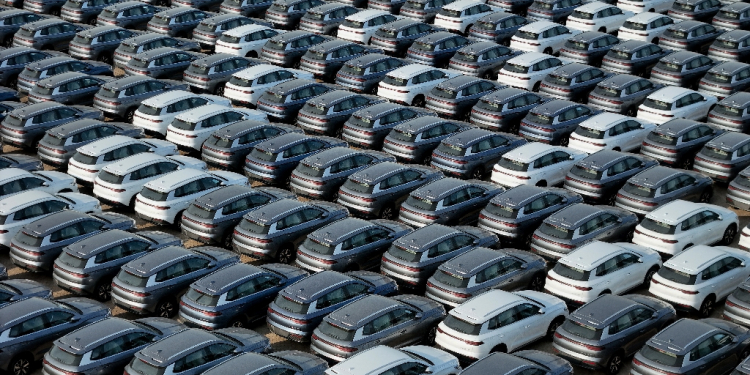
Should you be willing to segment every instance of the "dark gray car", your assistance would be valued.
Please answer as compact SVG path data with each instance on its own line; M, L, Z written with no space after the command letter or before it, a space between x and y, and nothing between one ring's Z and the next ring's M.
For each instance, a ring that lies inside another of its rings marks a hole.
M48 51L40 51L36 49L24 47L12 47L0 51L0 85L12 88L16 88L18 75L24 70L27 65L33 62L57 56L64 56L56 52Z
M639 350L649 338L653 336L676 320L676 311L671 305L656 298L639 295L616 296L607 294L597 298L574 311L556 331L552 341L556 354L578 366L604 372L611 375L618 374L625 364L625 360Z
M425 107L433 110L443 117L465 120L469 119L471 115L471 108L478 102L480 98L493 92L500 89L508 87L500 83L465 75L461 75L444 81L435 86L426 96L425 101Z
M409 107L389 102L384 102L354 112L344 125L342 131L341 138L350 143L362 147L376 150L381 149L385 138L395 126L415 118L426 116L436 116L435 112L417 107Z
M615 206L623 208L640 215L645 215L654 210L658 207L678 199L699 202L708 203L713 195L713 182L711 178L698 172L675 169L663 166L658 166L644 171L630 178L627 182L618 192L615 202Z
M122 265L149 252L169 246L181 246L183 241L172 235L156 231L141 231L137 234L131 233L121 230L114 229L91 236L65 247L58 257L54 262L53 269L53 280L58 287L69 292L80 295L90 295L101 301L110 300L112 279L119 272Z
M498 72L505 64L508 60L517 56L523 53L522 51L514 51L507 47L499 45L493 42L477 42L468 45L458 50L449 61L449 68L458 71L462 72L462 74L480 77L491 80L496 80L498 76Z
M110 65L114 64L114 58L113 53L119 46L122 41L136 36L141 34L116 26L109 25L107 26L99 26L79 32L70 42L68 53L72 56L81 59L97 60Z
M395 157L382 152L366 150L356 150L345 147L333 147L303 159L291 174L290 185L290 190L297 195L311 199L317 199L337 201L339 189L349 176L374 164L385 162L396 162Z
M409 195L412 191L431 182L444 177L442 173L433 168L419 165L404 165L391 162L387 162L374 165L350 176L340 189L337 202L347 207L354 215L368 218L377 217L387 219L395 219L398 215L398 209L400 205Z
M118 3L121 0L67 0L60 10L60 17L67 21L86 24L97 25L97 17L105 7Z
M106 122L101 120L91 119L83 119L70 122L60 126L55 127L47 131L43 138L39 141L38 154L41 160L46 164L58 169L63 169L67 167L67 163L74 154L78 148L99 139L112 135L123 135L135 138L140 138L144 136L144 130L127 123L117 122Z
M0 134L3 138L3 142L26 148L34 148L47 131L55 127L75 120L87 118L103 120L103 115L101 111L85 106L65 105L53 102L42 102L15 109L4 118L0 127Z
M296 256L295 247L305 239L308 234L323 226L348 216L346 208L338 204L322 201L312 201L302 202L290 199L283 199L267 204L261 209L252 211L243 216L243 220L235 227L232 246L236 252L247 255L256 259L273 259L282 263L291 263Z
M336 85L321 83L312 80L300 79L294 79L292 80L283 82L266 90L259 98L257 104L257 109L262 112L266 113L269 118L286 123L293 123L296 118L299 111L310 98L321 95L330 91L342 88Z
M356 352L381 344L396 347L401 347L421 342L433 344L437 329L437 325L446 315L445 308L440 304L424 297L413 295L401 295L389 298L375 295L370 295L343 307L326 316L321 324L315 330L312 337L311 348L313 352L329 360L338 362L350 357Z
M225 84L229 81L233 74L249 67L265 63L261 60L257 59L236 56L223 53L215 53L199 59L192 62L188 68L184 71L182 80L188 84L193 91L200 92L208 92L218 96L223 96Z
M593 66L601 66L602 60L612 47L620 43L620 40L613 36L600 32L589 31L591 32L584 32L569 38L560 50L560 56L576 62Z
M224 0L220 6L220 12L227 14L238 14L249 17L257 17L261 18L265 16L266 10L273 4L273 0Z
M130 363L125 368L124 373L131 374L163 374L167 370L184 375L197 375L236 356L248 352L264 353L270 351L270 344L269 339L251 330L242 328L226 328L211 332L200 329L187 329L160 340L136 352Z
M499 289L507 291L524 290L528 289L538 291L542 290L545 282L546 268L546 263L543 258L525 251L507 248L500 250L494 250L484 247L477 247L451 259L441 264L427 282L425 296L449 307L456 307L471 298L492 289Z
M37 158L32 156L20 154L6 154L4 155L0 155L0 170L8 168L15 168L22 169L28 171L32 171L43 170L43 163Z
M439 266L449 260L477 247L496 247L499 243L498 237L492 233L485 230L470 226L456 226L450 227L439 224L431 224L406 235L396 240L382 256L380 264L380 272L396 280L400 287L420 291L424 290L427 279L432 276Z
M63 210L27 224L14 236L10 243L10 256L12 261L16 266L32 272L40 272L52 270L53 263L63 250L63 248L76 242L111 229L130 231L135 229L135 220L124 215L115 213L101 213L88 215L74 210Z
M578 7L585 3L581 0L535 0L527 9L525 17L531 21L549 21L563 24L564 25L569 15Z
M750 31L744 30L732 30L719 35L709 47L708 56L715 59L720 59L724 60L746 62L750 61Z
M480 375L490 373L501 375L547 374L554 375L572 375L574 370L569 362L549 353L536 350L523 350L512 354L500 353L492 353L482 358L460 372L460 375Z
M479 211L484 208L494 196L505 191L504 187L492 183L479 180L462 180L454 178L445 178L430 183L413 191L401 206L398 220L415 227L422 227L432 223L440 223L448 225L463 224L472 224L478 220Z
M377 53L370 53L346 62L336 75L335 83L344 87L349 90L357 92L364 92L376 94L379 83L385 78L386 74L396 69L409 64L407 61ZM372 44L382 49L382 46Z
M386 249L396 240L413 231L407 225L388 220L379 219L375 220L366 220L355 218L345 218L311 232L298 248L295 265L312 272L318 272L326 270L332 270L341 272L377 268Z
M168 318L174 316L178 309L178 301L176 297L194 281L216 270L239 262L239 255L226 250L207 246L194 247L189 250L176 246L169 246L150 252L123 265L117 276L113 279L111 295L115 305L139 315L152 314Z
M472 108L469 120L472 124L483 128L495 131L500 131L518 134L521 120L526 117L530 110L541 104L551 100L549 98L521 89L508 87L493 92L480 98L476 105Z
M54 301L34 297L0 307L0 328L3 332L7 332L0 341L0 369L12 375L28 375L56 339L77 329L110 316L110 309L98 302L84 298L65 298Z
M423 116L395 126L384 140L383 151L394 155L398 160L408 162L414 162L426 164L430 164L432 153L444 139L454 134L474 128L470 125L463 122L451 120L447 120L432 116Z
M37 297L45 299L52 299L52 290L37 281L26 279L12 279L0 281L0 307L18 301L34 297Z
M164 34L175 37L179 37L188 38L192 36L193 29L203 20L214 15L188 6L178 6L155 14L148 23L146 29L152 32Z
M134 29L145 30L147 24L155 14L164 10L165 8L158 7L139 1L125 1L104 8L97 18L97 25L113 25L123 27L129 29Z
M76 104L93 104L93 99L101 86L106 83L114 80L114 77L102 76L93 76L85 73L75 72L68 72L40 80L29 93L28 99L29 103L54 102L71 105Z
M49 375L65 375L73 373L99 374L116 373L122 370L136 352L148 345L163 338L187 328L174 320L162 318L144 318L131 321L121 318L110 317L79 329L64 336L54 342L51 349L44 356L43 373Z
M239 263L224 268L194 282L181 298L179 316L188 326L212 330L225 327L246 327L252 323L265 318L269 302L273 301L281 289L307 276L307 272L296 267L284 264L267 264L258 267L249 264Z
M299 111L296 124L308 133L330 135L341 135L343 132L343 125L349 118L354 113L362 109L381 103L387 102L387 100L378 96L354 93L344 90L335 90L313 98L307 101L306 105Z
M406 59L411 62L442 68L447 68L451 59L457 51L467 46L472 44L472 41L466 38L447 31L440 31L418 38L408 49L406 55Z
M724 310L721 317L735 323L747 326L750 319L750 280L745 280L739 284L730 295L728 295L724 305ZM740 246L741 249L748 250L744 247Z
M359 45L353 42L336 39L319 44L312 47L303 55L300 61L300 69L313 73L313 75L327 81L334 81L337 72L341 69L346 62L366 54L373 53L381 53L382 50Z
M613 75L613 73L609 73L598 68L589 65L578 63L572 63L558 68L544 77L540 86L539 92L553 98L586 103L590 93L595 87L599 83Z
M725 32L723 30L702 22L694 21L683 21L670 26L667 29L659 38L659 44L675 50L682 50L706 53L711 45L718 36ZM716 1L718 4L718 0L705 0L708 1Z
M750 192L750 168L746 168L745 170L741 171L735 179L730 182L726 196L726 201L729 206L742 210L750 211Z
M114 65L122 68L135 56L142 52L162 47L170 47L182 50L191 51L201 51L200 44L189 39L175 38L163 34L149 33L139 35L126 40L122 41L113 54Z
M300 30L296 30L279 34L268 40L261 50L260 57L268 62L285 67L290 67L299 68L301 63L301 58L307 51L311 47L334 39L330 37L318 35L307 31ZM306 2L311 0L302 0Z
M710 22L714 16L718 13L722 5L720 1L716 0L676 0L673 3L667 14L671 17L683 21L690 20L706 22Z
M212 243L219 244L227 248L231 248L233 230L245 214L266 204L282 199L296 199L295 195L285 190L271 187L260 187L254 188L244 185L232 185L221 188L195 199L189 207L185 210L181 219L181 232L188 237L203 243Z
M574 204L583 202L583 198L578 194L559 188L545 188L529 185L520 185L495 196L481 211L479 216L478 227L496 234L504 246L513 245L524 248L529 248L533 233L547 217L560 210Z
M252 120L244 120L215 131L204 143L201 150L201 158L210 165L231 170L241 171L245 163L245 159L254 146L266 140L288 133L303 133L302 129L287 124L269 123Z
M484 179L503 154L527 143L525 139L514 135L498 133L483 129L470 129L445 138L431 155L431 166L442 171L447 175L451 175L460 178Z
M404 18L384 25L379 28L371 38L370 45L383 49L387 53L398 56L405 56L408 49L417 39L434 32L443 31L442 28L429 24L411 19Z
M250 24L263 24L271 27L271 24L261 20L248 18L238 14L221 14L207 18L201 21L192 32L192 36L193 40L199 42L203 48L212 49L223 33L237 27Z
M642 41L630 40L613 46L603 59L601 67L612 72L619 73L636 75L644 77L648 77L651 68L663 57L673 52L673 51L654 44Z
M338 31L338 27L341 25L345 18L360 11L361 10L349 5L336 2L331 3L327 3L310 8L300 20L299 29L320 34L336 36Z
M651 71L651 81L668 85L697 89L700 81L707 72L717 64L717 62L696 52L684 51L677 51L660 59L656 65Z
M637 215L624 209L607 206L578 203L567 207L553 214L544 220L540 227L533 234L530 248L532 252L536 253L548 260L555 261L573 251L580 246L595 240L607 242L616 241L630 242L633 236L635 228L639 221Z
M664 164L679 168L691 169L696 155L706 143L722 134L724 130L695 121L682 118L677 118L661 124L647 135L642 144L640 153L654 158Z
M265 11L265 20L272 22L275 28L288 29L295 29L299 24L300 20L306 13L308 9L325 4L327 2L320 0L275 0L271 6Z
M19 29L23 25L43 19L45 16L33 13L27 10L13 9L8 9L0 11L0 31L0 39L2 42L2 46L7 47L12 47L13 43L13 36Z
M48 18L23 25L14 35L13 45L17 47L28 47L40 50L48 50L67 51L69 47L69 43L75 36L79 32L90 27L78 24L74 24L60 19Z
M525 18L515 14L503 12L493 12L477 20L469 31L469 36L479 39L490 40L503 45L508 46L513 35L515 35L516 31L525 25L531 22ZM532 2L524 0L529 6ZM493 5L491 0L488 4Z
M407 0L402 4L398 13L402 16L426 23L433 23L436 15L442 7L453 2L455 0ZM354 5L358 7L367 7L367 1L362 5ZM357 0L354 1L348 0L352 3L361 2Z
M398 289L396 282L385 276L370 271L351 271L344 274L333 271L323 271L311 275L281 290L275 300L269 304L267 318L267 325L270 331L286 339L299 342L306 342L310 340L313 331L328 314L352 302L360 299L369 294L386 295L393 295L397 293Z
M22 3L24 9L40 14L49 14L55 17L60 17L61 13L61 6L65 4L65 0L41 0L37 1L23 1Z
M750 135L729 131L709 141L699 152L695 158L693 169L722 183L728 183L736 177L739 172L747 167L750 163Z
M646 98L650 94L664 87L662 84L656 84L644 78L628 74L618 74L598 83L596 87L590 92L587 102L588 106L599 110L627 115L632 117L636 116L638 108Z
M728 61L719 64L712 67L700 81L698 88L700 92L715 96L721 100L731 95L736 92L747 91L750 86L750 65L734 61Z
M549 144L567 146L569 142L570 136L580 124L582 122L602 112L580 104L565 100L556 99L534 107L520 123L519 134L530 141L537 141Z
M200 59L207 55L191 51L186 51L171 47L161 47L136 54L123 68L127 75L145 75L154 78L181 78L185 70L190 66L193 61Z
M68 57L61 56L42 60L28 64L24 70L19 74L17 87L19 92L28 93L41 81L52 76L68 72L78 72L92 75L113 76L113 70L111 66L105 63L92 61L81 61Z
M723 28L732 29L747 29L750 25L750 4L739 2L741 3L734 3L723 6L710 22L715 25Z
M310 353L293 350L281 351L266 355L254 353L245 353L224 362L202 373L204 375L222 375L240 373L247 375L282 374L309 375L323 375L328 366L326 361Z
M93 107L100 110L111 117L118 117L132 123L133 117L135 112L143 101L154 96L173 90L188 90L188 85L180 81L168 80L159 80L147 76L139 75L125 76L116 80L110 81L102 85L99 90L94 96L94 102Z
M577 162L568 172L565 179L564 186L568 190L582 195L587 202L603 204L614 205L617 193L625 184L629 178L643 171L659 164L655 159L646 156L610 150L601 150Z

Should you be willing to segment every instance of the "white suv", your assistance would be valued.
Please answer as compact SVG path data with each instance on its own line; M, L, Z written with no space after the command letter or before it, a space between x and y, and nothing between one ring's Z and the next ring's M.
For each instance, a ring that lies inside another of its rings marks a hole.
M536 291L520 291L512 293L495 289L479 295L451 310L443 322L439 324L435 341L440 347L461 357L476 359L481 358L494 351L510 352L539 339L552 336L568 315L568 311L564 301L556 297Z
M589 153L594 153L603 150L611 150L627 152L640 148L645 137L657 126L644 120L623 115L605 112L594 116L580 123L573 133L570 135L568 147Z
M517 88L533 91L538 91L542 80L550 73L560 67L572 62L569 60L560 58L537 52L530 52L515 57L508 60L498 73L498 82Z
M637 117L658 125L675 118L682 118L699 121L704 121L707 117L708 113L718 101L717 97L696 92L696 91L685 88L673 86L668 86L651 93L638 108Z
M713 311L716 301L721 300L731 293L736 287L750 276L750 269L747 265L750 260L750 253L725 246L710 247L705 245L698 245L680 253L666 262L656 275L652 279L649 292L659 298L674 305L678 309L692 311L697 311L702 318L709 317Z
M207 166L204 161L182 155L162 156L151 153L133 155L104 167L98 174L94 182L93 193L98 198L110 203L134 207L136 194L140 192L145 184L163 175L179 169L190 168L200 170L206 170Z
M172 143L167 141L155 139L136 139L120 135L114 135L93 142L77 149L77 151L69 161L67 173L74 177L81 183L88 184L92 184L100 170L105 166L109 164L132 155L147 152L153 153L164 156L177 154L177 147Z
M476 21L484 16L494 12L499 12L504 9L493 7L486 4L486 0L459 0L442 7L442 8L435 17L434 25L436 26L466 34Z
M615 6L598 1L594 1L578 7L573 12L566 21L566 25L578 30L585 31L597 31L607 33L611 33L616 32L622 26L626 19L634 15L633 11L625 11Z
M166 140L174 143L180 146L200 152L203 144L211 135L215 131L240 121L247 120L252 120L264 122L268 122L267 114L256 110L233 108L229 108L219 105L207 105L178 115L167 128Z
M559 52L560 48L564 45L569 38L583 32L576 29L570 29L557 23L546 21L537 21L526 25L517 30L515 34L511 39L510 46L513 49L531 52L540 52L551 55Z
M228 99L217 96L204 94L200 95L185 91L178 90L168 92L149 98L142 102L134 114L133 121L133 125L154 133L158 133L162 135L166 135L167 127L177 115L198 107L209 104L216 104L231 107L231 103Z
M499 162L493 168L491 181L506 187L511 187L522 185L553 186L563 182L568 171L576 162L588 156L585 152L578 151L567 147L549 145L538 142L531 142L510 151L503 155Z
M444 81L461 75L460 72L450 69L439 69L431 66L420 64L410 64L394 70L388 73L378 85L378 95L397 103L423 107L425 104L425 96L435 87Z
M341 26L339 26L337 36L338 38L362 44L369 44L371 38L374 34L382 25L395 21L400 18L384 11L371 9L365 9L346 17Z
M283 32L269 27L255 24L248 24L224 32L216 43L215 49L215 53L225 53L233 55L257 58L260 54L261 49L269 39Z
M78 188L75 180L76 179L65 173L54 171L34 171L30 172L19 168L6 168L2 170L2 176L0 176L0 198L30 190L37 190L52 194L63 192L78 192Z
M670 256L696 245L704 245L719 244L728 246L732 243L739 227L739 222L737 214L731 210L716 205L704 203L697 203L681 200L675 200L657 208L648 214L636 228L632 242L641 245L649 247L666 255Z
M617 6L624 10L629 10L637 14L647 14L658 15L661 13L665 12L672 7L673 0L617 0Z
M637 40L656 44L660 36L665 32L667 28L675 23L673 19L665 15L649 12L644 12L631 17L627 19L619 30L617 36L621 41L633 40Z
M261 64L243 70L233 74L229 81L225 86L224 96L232 100L244 104L257 105L257 101L266 90L281 83L294 79L306 79L313 80L314 78L312 73L290 68L284 68L269 64Z
M580 304L588 303L602 294L609 294L620 295L642 285L649 285L652 277L662 265L661 257L658 252L648 248L628 243L609 243L594 241L579 248L561 258L548 274L545 289L549 293L574 302Z

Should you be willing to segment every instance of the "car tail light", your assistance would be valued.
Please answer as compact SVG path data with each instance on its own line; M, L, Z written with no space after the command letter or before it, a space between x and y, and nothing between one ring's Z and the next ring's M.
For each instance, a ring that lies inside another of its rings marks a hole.
M33 256L42 256L43 254L42 252L34 251L22 248L12 243L11 242L11 247L29 254Z
M551 243L564 248L569 249L574 249L575 247L576 246L561 243L552 241L541 237L535 234L533 236L534 240L535 239Z
M438 327L437 331L448 336L472 346L479 346L485 344L482 342L472 341L460 338L450 334L446 332L439 327Z
M746 237L750 237L750 234L747 233L743 231L742 233L741 231L741 236Z
M451 291L440 287L428 281L426 285L429 287L440 290L442 292L450 294L459 298L469 298L472 296L471 294L455 292L456 291Z
M583 343L570 339L558 333L555 333L554 336L556 338L568 341L580 346L584 347L588 350L595 351L600 351L604 350L604 348Z
M421 268L412 267L401 264L388 259L384 256L381 258L382 262L389 263L412 272L419 272Z
M200 222L192 219L184 215L182 216L182 220L185 220L196 224L206 228L216 228L217 226L218 225Z
M725 168L731 168L731 166L732 165L715 162L699 157L696 156L695 160L709 163Z
M567 286L572 287L578 290L585 291L589 291L593 289L592 287L586 287L578 286L567 283L564 282L554 278L550 275L548 273L547 278L547 279L558 282L559 283Z
M180 305L193 310L198 311L198 312L207 316L216 317L216 316L220 316L223 314L220 312L216 312L208 311L196 308L182 301L180 301Z
M316 334L312 334L312 339L317 341L321 341L328 345L335 347L337 349L347 353L351 353L357 351L358 349L356 348L341 346L322 339L318 336Z
M85 278L89 276L89 274L83 274L74 272L64 269L60 267L56 264L54 264L54 268L71 275L74 277L79 278Z
M256 242L265 244L273 242L272 240L266 239L262 239L246 235L235 230L233 233L233 234L241 236L249 239Z
M304 325L309 324L309 320L302 320L289 317L274 310L270 307L267 309L267 313L268 313L280 316L285 319L289 320L297 324Z
M53 368L58 372L60 372L64 374L65 375L85 375L83 374L84 373L67 371L60 368L51 364L48 360L44 359L43 362L44 364ZM125 375L128 372L124 372Z
M479 217L480 219L484 219L499 223L500 224L509 227L514 228L519 226L516 224L503 221L492 218L480 213Z
M133 291L125 288L118 285L114 282L111 283L113 284L111 284L113 288L119 289L125 292L133 295L139 297L146 297L151 295L150 293L146 293Z
M422 217L428 220L436 220L439 218L436 216L434 216L420 213L409 210L402 207L401 206L400 211L403 211L411 213Z
M574 179L568 176L566 176L565 179L569 181L575 181L575 182L583 184L597 189L602 188L602 185L590 183L585 182ZM603 146L605 145L600 145Z
M633 364L640 366L646 367L654 371L667 375L680 375L675 373L663 370L647 365L640 361L634 358L633 360Z
M726 305L731 307L738 308L744 310L750 311L750 308L749 308L742 306L739 305L728 300L726 301Z
M467 161L454 159L450 158L434 153L432 155L433 158L437 158L450 161L450 162L461 165L464 165L468 163Z
M651 279L654 284L660 285L664 285L664 286L669 288L674 289L685 294L691 295L695 295L699 294L699 291L692 291L684 290L667 285L662 283L655 279Z
M300 250L298 250L297 253L298 255L302 255L324 264L331 265L338 263L337 261L324 259L312 256L304 253Z

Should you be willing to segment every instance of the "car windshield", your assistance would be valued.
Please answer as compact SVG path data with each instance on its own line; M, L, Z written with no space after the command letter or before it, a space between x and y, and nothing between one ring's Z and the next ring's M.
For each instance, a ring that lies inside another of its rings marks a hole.
M198 218L205 219L213 219L217 211L206 208L196 204L193 204L188 207L187 212L194 216Z
M623 24L623 28L624 28L641 31L647 30L648 26L648 24L641 23L633 21L627 21Z
M70 254L66 251L62 251L60 255L57 260L66 265L76 268L82 268L87 264L87 259L79 258Z
M484 208L489 213L499 217L512 219L517 217L519 210L513 207L505 206L495 203L491 203Z
M602 334L602 330L584 324L570 319L566 319L562 326L563 330L574 335L585 339L596 340L600 339Z
M278 295L274 301L275 304L282 309L290 312L300 314L306 314L309 308L309 304L299 302L287 297L282 295Z
M539 124L551 125L553 123L554 117L540 114L532 112L528 112L530 113L526 116L525 120L533 122Z
M175 128L181 130L192 131L196 129L200 122L191 122L177 118L175 119L174 119L170 125Z
M125 284L136 287L146 287L149 277L143 277L135 275L124 270L120 270L116 278Z
M732 292L732 296L738 300L745 303L750 303L750 291L749 291L743 287L739 287Z
M381 82L389 85L402 87L407 85L409 79L395 77L388 75L387 74Z
M464 288L468 286L471 277L463 277L456 275L450 273L443 270L440 270L433 275L435 280L443 284L457 288Z
M593 139L603 139L606 133L606 130L599 130L586 127L580 126L575 129L575 133L583 137Z
M61 146L65 144L66 140L66 138L62 138L50 133L46 133L42 140L42 143L53 146Z
M721 39L716 39L714 43L713 42L711 47L715 47L725 49L737 49L739 45L739 42Z
M687 39L688 32L686 31L679 30L669 28L671 29L667 29L664 33L664 36L674 39Z
M399 259L409 262L418 262L422 256L422 252L417 252L413 250L394 244L389 249L387 253Z
M101 170L98 175L98 178L105 182L113 184L121 184L123 181L125 176L118 175L114 173L110 172L106 170Z
M365 75L366 68L346 64L341 68L339 72L354 76L361 76Z
M161 192L148 187L144 187L141 191L140 194L142 197L153 201L166 201L169 195L169 192Z
M137 111L145 115L155 116L160 114L162 108L153 106L150 105L142 104L139 106Z
M595 180L599 180L602 176L604 171L602 170L598 170L577 165L575 165L571 168L570 173L576 176L587 179Z
M575 231L574 229L569 229L558 226L553 225L545 222L539 228L540 232L546 235L557 238L562 239L571 239Z
M321 115L326 114L328 110L326 106L322 104L317 104L309 102L308 102L305 107L305 111L310 113L312 114Z
M445 88L438 86L431 90L430 94L440 98L455 99L457 95L457 91L447 88Z
M572 78L564 77L557 75L550 74L545 77L545 82L546 82L562 86L568 86L572 83Z
M266 225L252 221L247 219L243 219L240 224L239 227L244 230L252 233L261 234L268 234L270 227L270 225Z
M589 49L589 43L578 41L574 41L570 40L565 43L565 47L569 49L576 50L580 50L584 51Z
M49 356L56 360L61 364L72 366L78 366L80 363L83 356L70 353L62 349L56 345L53 345L49 352Z
M415 134L404 131L398 129L394 129L389 135L394 139L406 142L413 142L416 138L417 135Z
M555 273L565 278L578 281L588 281L591 271L581 269L577 268L564 264L558 262L554 267L553 270Z
M665 111L669 111L672 107L672 103L653 99L652 98L648 98L644 101L643 105L649 108Z
M426 2L414 1L407 1L404 6L404 7L412 9L425 9L425 8L427 4Z
M463 156L466 154L467 148L452 145L444 143L441 143L437 148L437 150L448 155L457 156Z
M140 375L160 375L164 374L165 370L164 368L157 367L150 364L136 357L134 357L130 364L131 369L135 372Z
M660 61L657 65L657 69L658 68L665 71L672 72L681 72L682 70L683 65L669 62L664 62Z
M406 200L406 204L412 207L426 211L434 211L436 208L438 202L432 201L428 199L418 198L410 195Z
M185 298L198 304L206 306L216 306L219 300L220 296L214 295L206 294L191 287L185 294Z
M322 177L326 169L327 168L320 168L313 166L311 166L305 163L302 162L297 165L296 171L308 176L315 177Z
M92 156L78 152L73 156L74 160L82 164L87 165L95 165L98 159L98 156Z
M679 284L688 285L694 285L698 275L692 275L688 273L674 269L666 265L659 269L658 275L665 279Z
M727 106L725 105L719 104L714 108L714 112L718 114L729 116L741 116L743 111L743 109L734 107Z
M362 183L349 179L342 186L350 190L361 193L365 193L368 194L373 192L375 185L371 185L366 183Z
M319 332L327 336L343 341L353 341L356 330L350 330L340 327L334 325L329 322L325 321L318 327Z
M447 327L452 329L458 332L469 335L477 335L481 332L482 323L477 324L468 322L458 318L450 314L448 314L443 322Z
M628 182L624 185L622 189L626 192L633 195L641 197L652 198L655 196L656 189L654 189L647 187Z
M319 254L326 255L332 255L336 247L335 245L326 244L318 241L306 238L302 245L308 250Z
M640 354L645 358L663 365L673 367L681 367L683 362L683 356L672 353L659 349L653 347L649 345L646 345L641 349Z
M277 158L278 153L273 153L256 148L253 148L250 154L252 157L258 160L267 161L275 161Z
M597 86L594 90L593 92L599 95L607 97L620 97L621 95L622 90L612 88L604 87Z
M359 21L355 21L347 19L346 18L342 24L342 26L348 27L354 29L361 29L365 26L365 22Z
M539 34L530 31L522 30L518 30L515 35L516 36L522 39L532 40L536 40L539 38Z
M594 14L592 13L588 13L583 11L577 10L576 10L572 13L572 17L581 19L590 20L594 18Z
M723 160L731 160L733 152L724 150L715 147L705 146L700 152L700 154L714 159Z
M231 76L229 82L233 85L240 87L249 87L253 84L253 80L239 77L235 76Z
M522 171L524 172L528 170L529 163L526 163L503 157L498 161L498 166L509 170L516 171Z
M660 144L667 145L676 145L678 137L674 137L669 135L664 134L655 132L650 132L646 138L650 141Z
M19 243L27 246L34 247L38 247L43 243L44 236L40 237L32 235L22 230L15 234L13 239Z
M732 80L732 75L728 74L724 74L713 72L708 72L704 77L707 81L711 81L719 83L730 83Z
M623 60L631 60L632 56L632 53L628 52L620 51L613 49L608 52L606 56L616 59Z
M502 70L508 71L508 72L525 74L528 73L529 67L524 65L512 63L507 63L503 66Z
M213 135L206 140L206 145L213 146L219 148L227 148L231 147L234 141L233 139L226 138L214 135Z

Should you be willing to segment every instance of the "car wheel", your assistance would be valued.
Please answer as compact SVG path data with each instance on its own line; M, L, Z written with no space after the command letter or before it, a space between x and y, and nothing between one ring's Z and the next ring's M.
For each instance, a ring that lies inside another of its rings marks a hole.
M649 269L644 278L643 284L644 286L648 286L650 283L653 277L658 271L659 268L657 267L651 267L653 268Z
M547 186L547 182L544 180L542 180L538 182L537 181L536 186L541 187L545 187Z
M94 26L98 25L97 24L97 17L91 17L93 18L89 19L88 24Z
M237 318L236 318L229 323L229 327L242 328L246 328L247 325L244 318L239 317Z
M412 104L412 106L419 107L424 107L425 105L425 97L422 95L418 95L413 99Z
M15 78L11 78L8 82L8 87L9 87L16 90L18 89L18 82L17 77Z
M425 344L429 346L433 346L435 344L437 331L437 326L432 326L428 331L425 338Z
M497 353L495 352L502 353L507 353L507 347L503 344L501 344L496 346L491 349L491 353Z
M678 165L678 169L679 168L687 170L691 170L693 166L693 158L691 157L687 157Z
M255 51L249 51L246 55L246 57L251 58L257 58L258 56L257 52Z
M389 204L387 205L381 209L380 214L380 218L383 219L391 220L395 219L396 215L396 210L394 205L393 204Z
M710 187L706 187L708 188L704 189L700 196L699 201L699 202L704 203L709 203L713 195L713 189Z
M480 166L478 167L476 167L471 173L471 178L474 179L481 180L484 178L485 174L484 168Z
M295 257L294 248L292 245L287 245L278 250L277 255L277 262L285 264L291 264L294 260Z
M50 14L55 17L60 17L61 12L61 8L55 8L50 11Z
M491 70L487 70L482 76L482 78L489 80L493 80L493 74Z
M106 280L100 281L100 283L95 286L94 293L95 298L99 301L107 301L111 299L111 286L112 282L111 278Z
M155 312L158 317L168 318L172 318L176 314L177 310L177 305L175 300L171 297L167 297L156 305Z
M6 48L11 48L13 45L13 35L6 37L3 42L3 46L8 47Z
M429 153L423 158L422 163L423 164L429 166L431 162L432 156L432 155L433 154Z
M181 231L182 223L182 217L184 213L184 209L183 211L178 212L174 219L174 226L175 226L177 230Z
M651 43L654 44L658 45L659 43L659 39L660 38L656 37L652 39Z
M631 229L631 230L627 232L624 238L624 241L627 242L632 242L634 235L634 233L635 229Z
M618 374L623 364L622 352L617 352L611 356L606 366L606 372L611 375Z
M714 301L715 303L713 295L711 295L704 300L699 309L699 317L702 318L708 318L711 314L713 311L715 306Z
M230 233L224 236L224 237L222 240L222 246L227 249L232 249L233 235L233 234L230 230Z
M540 88L541 83L540 82L536 82L538 83L535 83L532 89L532 91L537 92L541 89Z
M600 27L598 31L603 33L607 33L607 31L606 27Z
M726 228L722 237L721 244L725 246L728 246L732 244L736 235L737 229L735 224L731 224L730 226Z
M299 69L300 68L301 60L302 59L298 59L293 63L292 67L295 69Z
M536 273L532 278L529 284L528 288L535 291L542 292L544 288L546 278L544 274L542 273Z
M533 233L529 233L524 237L523 244L525 247L525 249L530 249L533 238Z
M221 96L223 97L225 85L223 84L219 84L214 90L214 95Z
M132 108L130 109L129 109L125 112L125 116L124 117L127 122L132 123L134 119L134 113L136 110L136 108Z
M637 113L637 108L634 106L632 106L627 109L625 114L630 117L636 117Z
M613 193L609 195L605 201L607 205L611 206L615 206L616 198L616 193Z
M549 47L548 47L542 52L545 54L551 55L553 54L553 50Z
M508 132L514 134L519 134L520 126L520 122L516 122L516 123L511 124L509 128L508 127Z
M548 339L552 339L553 338L556 331L565 319L562 317L557 317L549 326L546 335Z
M29 354L20 354L12 359L8 366L9 371L13 375L26 375L31 374L33 365L32 358Z
M560 139L560 146L567 147L569 143L569 137L567 134Z

